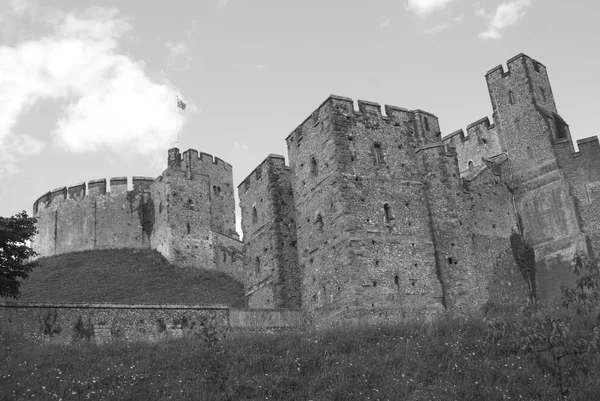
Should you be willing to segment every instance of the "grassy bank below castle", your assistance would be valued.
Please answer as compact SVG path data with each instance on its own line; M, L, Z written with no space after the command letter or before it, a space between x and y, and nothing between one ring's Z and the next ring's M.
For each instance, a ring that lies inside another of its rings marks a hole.
M361 326L301 333L267 334L236 333L221 341L212 344L189 338L149 344L116 343L101 345L82 344L74 346L45 345L32 343L18 334L0 330L0 399L89 400L266 400L549 400L558 399L553 378L539 371L533 357L503 354L485 340L485 325L479 320L443 320L429 327L418 324L386 326ZM571 399L594 400L600 392L600 378L596 378L578 389ZM594 361L595 372L600 368L600 361Z
M29 302L60 303L94 303L99 302L133 304L180 304L225 305L240 307L246 307L242 285L223 273L206 269L183 268L172 265L159 252L146 249L126 249L93 250L59 255L39 259L40 264L21 285L21 297L18 301Z

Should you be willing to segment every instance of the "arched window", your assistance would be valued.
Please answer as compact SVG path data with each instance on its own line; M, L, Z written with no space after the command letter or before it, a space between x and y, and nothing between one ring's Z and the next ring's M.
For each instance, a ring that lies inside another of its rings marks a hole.
M474 164L472 160L471 159L468 163L468 168L470 171L473 170L474 166Z
M252 222L253 224L257 224L258 222L258 217L257 210L255 206L253 206L252 211Z
M425 129L427 131L429 131L430 127L429 129L429 125L428 118L426 117L423 118Z
M511 105L515 103L514 96L513 92L511 91L509 91L509 102Z
M321 230L323 230L324 223L323 220L322 215L319 213L316 218L315 223L316 224L318 229Z

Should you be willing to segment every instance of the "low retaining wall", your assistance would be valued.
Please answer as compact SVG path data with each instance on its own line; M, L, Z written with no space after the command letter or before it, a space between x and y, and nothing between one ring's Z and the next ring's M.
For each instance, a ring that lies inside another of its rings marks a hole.
M265 330L274 328L281 329L290 329L304 327L304 319L300 309L249 309L247 310L229 310L229 324L231 329L238 330Z
M64 343L75 343L81 341L92 341L99 343L115 340L154 342L161 339L189 336L204 338L221 338L231 329L244 331L299 328L303 326L302 313L298 310L230 310L228 306L214 305L135 305L113 304L55 304L8 302L0 302L0 325L13 328L36 340Z

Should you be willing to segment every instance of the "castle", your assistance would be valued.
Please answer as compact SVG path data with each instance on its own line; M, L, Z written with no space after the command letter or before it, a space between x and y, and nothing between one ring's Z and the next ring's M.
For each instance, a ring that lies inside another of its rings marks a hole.
M378 316L395 319L409 315L478 309L487 304L524 304L533 292L542 300L557 300L560 286L572 280L568 267L577 250L593 255L600 250L600 147L597 136L577 141L579 152L574 150L568 125L557 111L545 66L521 53L508 61L506 70L500 65L485 74L493 109L493 124L486 117L442 138L437 118L429 112L385 105L383 114L379 104L358 100L358 111L350 98L330 96L286 138L290 166L280 155L269 155L238 187L242 217L243 243L235 230L234 195L231 164L192 149L180 154L178 149L168 150L168 167L157 179L133 177L132 190L128 192L126 178L111 178L109 192L104 179L48 192L33 204L39 230L32 247L42 256L80 250L129 246L156 249L175 264L220 269L244 284L250 308L300 308L310 316ZM525 276L516 264L516 237L535 249L535 276Z

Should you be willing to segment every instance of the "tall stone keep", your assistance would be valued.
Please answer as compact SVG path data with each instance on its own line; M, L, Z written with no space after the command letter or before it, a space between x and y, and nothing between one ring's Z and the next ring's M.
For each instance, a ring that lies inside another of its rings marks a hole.
M568 143L569 153L573 152L569 127L558 113L545 65L525 55L521 54L507 61L508 71L499 66L485 74L493 110L494 119L503 149L509 160L509 180L514 192L514 201L520 218L525 239L534 246L537 264L538 291L541 298L557 298L560 290L559 283L567 283L572 276L568 268L576 251L587 251L585 236L582 232L571 187L560 165L556 145L560 142Z
M301 308L300 275L296 245L296 217L294 199L291 184L291 174L283 156L271 154L242 182L238 188L240 199L246 268L246 276L245 285L250 307L265 308Z
M235 215L234 192L231 165L216 157L190 149L182 154L176 147L168 151L167 169L157 178L133 177L132 190L128 190L128 181L126 177L111 177L108 192L106 179L92 181L58 189L45 194L34 203L34 214L38 219L38 233L33 240L33 249L42 256L92 249L132 247L156 249L170 261L183 266L217 269L230 274L239 280L244 278L242 244L235 228Z
M421 164L415 149L433 132L438 132L430 114L416 120L417 113L386 105L387 116L382 116L380 105L359 100L359 111L354 111L352 99L331 96L287 138L297 220L298 255L302 277L302 305L305 310L356 317L375 314L397 318L417 310L428 314L443 309L442 289L436 270L434 243L430 227ZM421 124L428 124L428 130L419 129Z
M235 230L234 196L231 165L210 155L191 149L181 154L177 148L169 149L168 167L152 186L151 193L154 204L155 220L152 238L152 247L158 250L170 260L181 265L214 267L215 253L214 244L221 235L239 239Z

